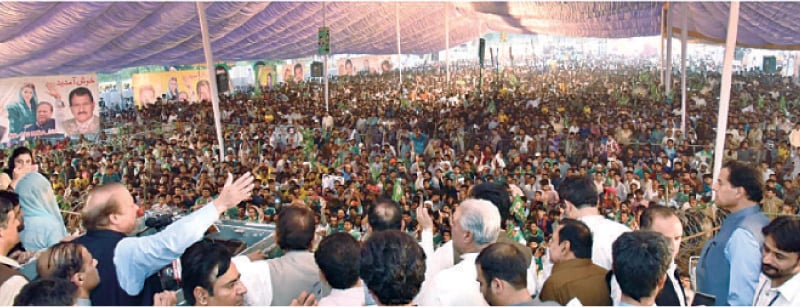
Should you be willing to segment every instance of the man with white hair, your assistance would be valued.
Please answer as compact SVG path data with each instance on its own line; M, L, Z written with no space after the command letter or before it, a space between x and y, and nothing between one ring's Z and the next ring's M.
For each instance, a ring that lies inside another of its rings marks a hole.
M451 306L456 305L488 305L480 291L475 264L475 259L483 248L495 242L500 232L501 220L499 210L488 201L475 199L468 199L461 203L453 215L452 224L452 240L455 251L461 254L462 261L450 268L440 272L428 283L424 287L417 301L421 305Z

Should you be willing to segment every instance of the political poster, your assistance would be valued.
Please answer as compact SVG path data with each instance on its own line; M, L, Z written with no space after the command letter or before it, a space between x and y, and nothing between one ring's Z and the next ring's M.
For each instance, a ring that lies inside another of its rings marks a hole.
M94 134L100 131L100 116L98 79L96 74L79 74L77 75L66 75L27 77L0 79L0 102L3 106L0 110L0 142L17 141L41 137L58 138L65 136L77 137L83 134Z
M181 101L191 102L211 101L212 93L207 70L187 70L179 71L175 71L140 73L132 75L133 97L137 106L145 105L154 103L158 97L164 100Z
M289 83L298 83L305 80L306 78L310 77L310 62L298 61L292 61L292 62L285 64L277 66L277 70L280 74L280 82Z
M275 65L262 62L256 62L254 66L255 82L256 86L261 92L265 92L273 88L277 84L279 79L277 67Z
M358 74L383 74L391 72L394 67L394 65L390 56L380 55L366 55L362 56L356 56L337 60L338 76L354 76Z

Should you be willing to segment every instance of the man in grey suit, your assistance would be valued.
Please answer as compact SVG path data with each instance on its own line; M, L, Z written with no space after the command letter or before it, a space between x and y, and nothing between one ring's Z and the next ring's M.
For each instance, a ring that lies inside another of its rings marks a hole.
M245 304L250 305L262 305L283 306L290 305L293 299L300 297L303 292L313 294L318 298L323 297L322 292L331 292L328 286L326 290L320 278L320 271L311 251L315 235L314 213L308 208L296 206L289 206L282 209L278 216L275 234L276 242L284 253L282 257L266 260L252 260L242 256L233 258L233 262L239 267L242 283L249 289L262 289L258 291L250 291L245 296Z
M94 115L95 102L94 102L92 92L87 88L83 87L79 87L72 90L69 94L69 102L71 112L74 118L72 119L66 120L61 123L63 129L69 136L91 133L99 133L100 121L98 116Z

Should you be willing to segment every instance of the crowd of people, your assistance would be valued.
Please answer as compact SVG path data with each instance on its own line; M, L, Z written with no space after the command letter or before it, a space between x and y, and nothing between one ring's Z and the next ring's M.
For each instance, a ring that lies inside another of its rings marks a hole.
M395 75L360 75L331 79L330 105L325 105L320 84L300 82L224 97L220 103L224 148L217 141L210 102L160 101L135 109L109 113L104 123L116 132L54 142L37 141L1 154L8 157L0 182L16 193L0 194L7 232L25 226L17 238L9 236L3 264L13 268L35 256L40 278L26 286L22 276L10 277L0 288L0 302L40 299L27 293L68 280L59 288L95 305L173 304L174 293L162 292L156 271L181 258L183 294L188 303L202 305L281 305L311 303L334 305L406 304L439 305L512 305L517 303L687 305L697 297L718 305L750 305L763 299L792 304L790 279L798 265L800 245L784 232L796 229L800 179L800 90L790 79L758 73L736 74L724 154L725 164L717 182L712 181L719 73L691 70L686 129L681 129L680 94L666 94L655 72L635 65L554 65L485 70L481 81L474 67L455 68L448 83L441 68L405 71L399 88ZM203 237L205 229L219 218L274 224L281 253L271 260L262 254L235 257ZM162 214L182 217L155 236L125 237L137 230L136 216ZM719 230L702 251L682 248L683 236L708 238L717 226ZM701 255L694 286L690 285L689 255ZM104 282L81 282L87 273ZM686 224L700 220L700 230Z

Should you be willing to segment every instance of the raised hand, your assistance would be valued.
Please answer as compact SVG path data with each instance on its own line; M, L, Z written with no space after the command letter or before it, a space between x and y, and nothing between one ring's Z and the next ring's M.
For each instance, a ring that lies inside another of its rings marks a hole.
M254 178L251 173L248 172L234 181L232 173L228 173L227 179L220 195L214 200L214 204L220 214L231 208L235 207L239 203L248 199L252 196L252 192L254 188Z

